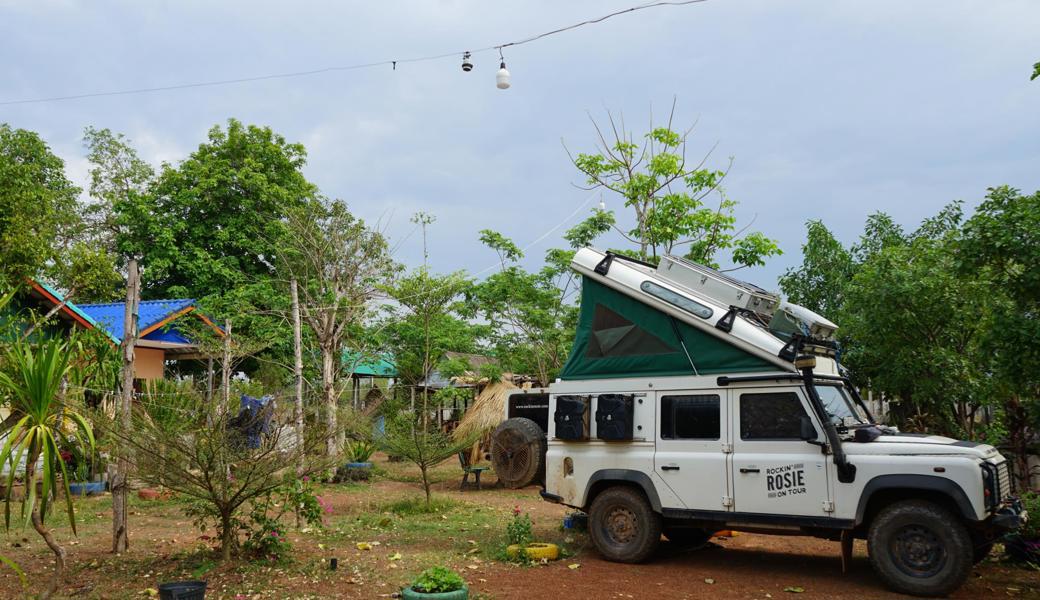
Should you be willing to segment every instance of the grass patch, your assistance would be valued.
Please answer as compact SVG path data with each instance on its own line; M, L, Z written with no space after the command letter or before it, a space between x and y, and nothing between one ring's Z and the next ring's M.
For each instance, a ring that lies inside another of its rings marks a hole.
M419 515L426 515L453 511L463 505L463 503L447 498L437 497L433 497L428 506L424 498L407 498L391 502L383 505L379 507L380 512L391 513L403 517Z

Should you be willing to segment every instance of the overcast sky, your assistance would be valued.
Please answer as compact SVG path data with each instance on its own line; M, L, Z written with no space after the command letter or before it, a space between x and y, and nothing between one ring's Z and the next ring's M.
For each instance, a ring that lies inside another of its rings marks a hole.
M494 88L497 55L477 53L473 72L462 73L459 58L217 87L0 107L0 122L37 131L65 161L73 179L85 186L87 170L81 139L84 126L106 127L127 134L149 162L180 161L204 139L208 129L231 118L268 126L308 149L306 175L328 195L343 198L366 220L382 220L399 246L399 258L413 266L421 261L421 239L408 217L421 209L439 218L429 231L431 260L437 270L485 271L496 259L476 241L480 228L495 228L527 247L556 226L561 228L530 247L533 267L562 231L600 201L572 185L581 181L562 147L589 151L595 139L588 115L602 120L607 109L623 114L635 134L678 97L678 124L697 122L689 153L702 153L718 143L711 165L722 168L734 157L726 192L739 203L738 218L778 240L785 254L739 276L771 289L784 269L799 262L805 220L821 219L847 243L856 239L867 214L881 209L909 228L955 198L977 204L989 186L1008 184L1032 192L1040 187L1040 83L1027 80L1040 54L1036 36L1040 5L1036 0L879 0L856 2L825 0L710 0L700 4L644 10L505 51L514 86L504 91ZM486 2L481 1L287 2L0 0L0 101L236 78L467 50L518 39L633 5L639 0ZM621 208L617 197L603 196L608 208Z

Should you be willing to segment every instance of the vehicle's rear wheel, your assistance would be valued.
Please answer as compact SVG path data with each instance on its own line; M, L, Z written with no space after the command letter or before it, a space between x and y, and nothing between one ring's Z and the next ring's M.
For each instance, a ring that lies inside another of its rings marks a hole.
M597 495L592 504L589 514L589 533L597 550L605 559L616 562L635 563L643 562L652 554L660 540L662 529L661 517L653 509L642 492L632 487L619 486L609 488Z
M664 527L664 536L674 545L682 548L689 549L698 548L705 545L712 537L712 533L702 528Z
M871 523L868 535L868 551L872 566L881 579L896 592L922 596L945 596L960 587L970 574L974 553L970 533L960 520L942 507L926 501L902 501L884 508Z

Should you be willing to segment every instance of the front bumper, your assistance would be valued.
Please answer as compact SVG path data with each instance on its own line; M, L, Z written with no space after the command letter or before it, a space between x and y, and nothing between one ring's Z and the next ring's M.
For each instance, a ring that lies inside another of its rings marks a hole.
M1029 517L1028 513L1023 507L1021 501L1017 498L1011 498L1005 502L1004 506L998 509L989 520L989 525L1001 533L1004 533L1016 530L1027 522Z

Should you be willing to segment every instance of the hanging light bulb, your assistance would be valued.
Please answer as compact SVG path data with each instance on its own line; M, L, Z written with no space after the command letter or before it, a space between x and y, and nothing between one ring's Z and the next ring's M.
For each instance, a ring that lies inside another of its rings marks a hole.
M508 89L511 84L511 73L506 69L506 65L500 48L499 47L500 59L500 68L496 76L496 85L498 89Z
M497 85L499 89L510 89L510 80L511 76L509 70L505 70L505 62L503 59L498 68L498 75L495 75L495 85Z
M463 56L462 63L461 67L464 72L469 72L473 69L474 65L471 61L471 54L469 51L465 51Z

